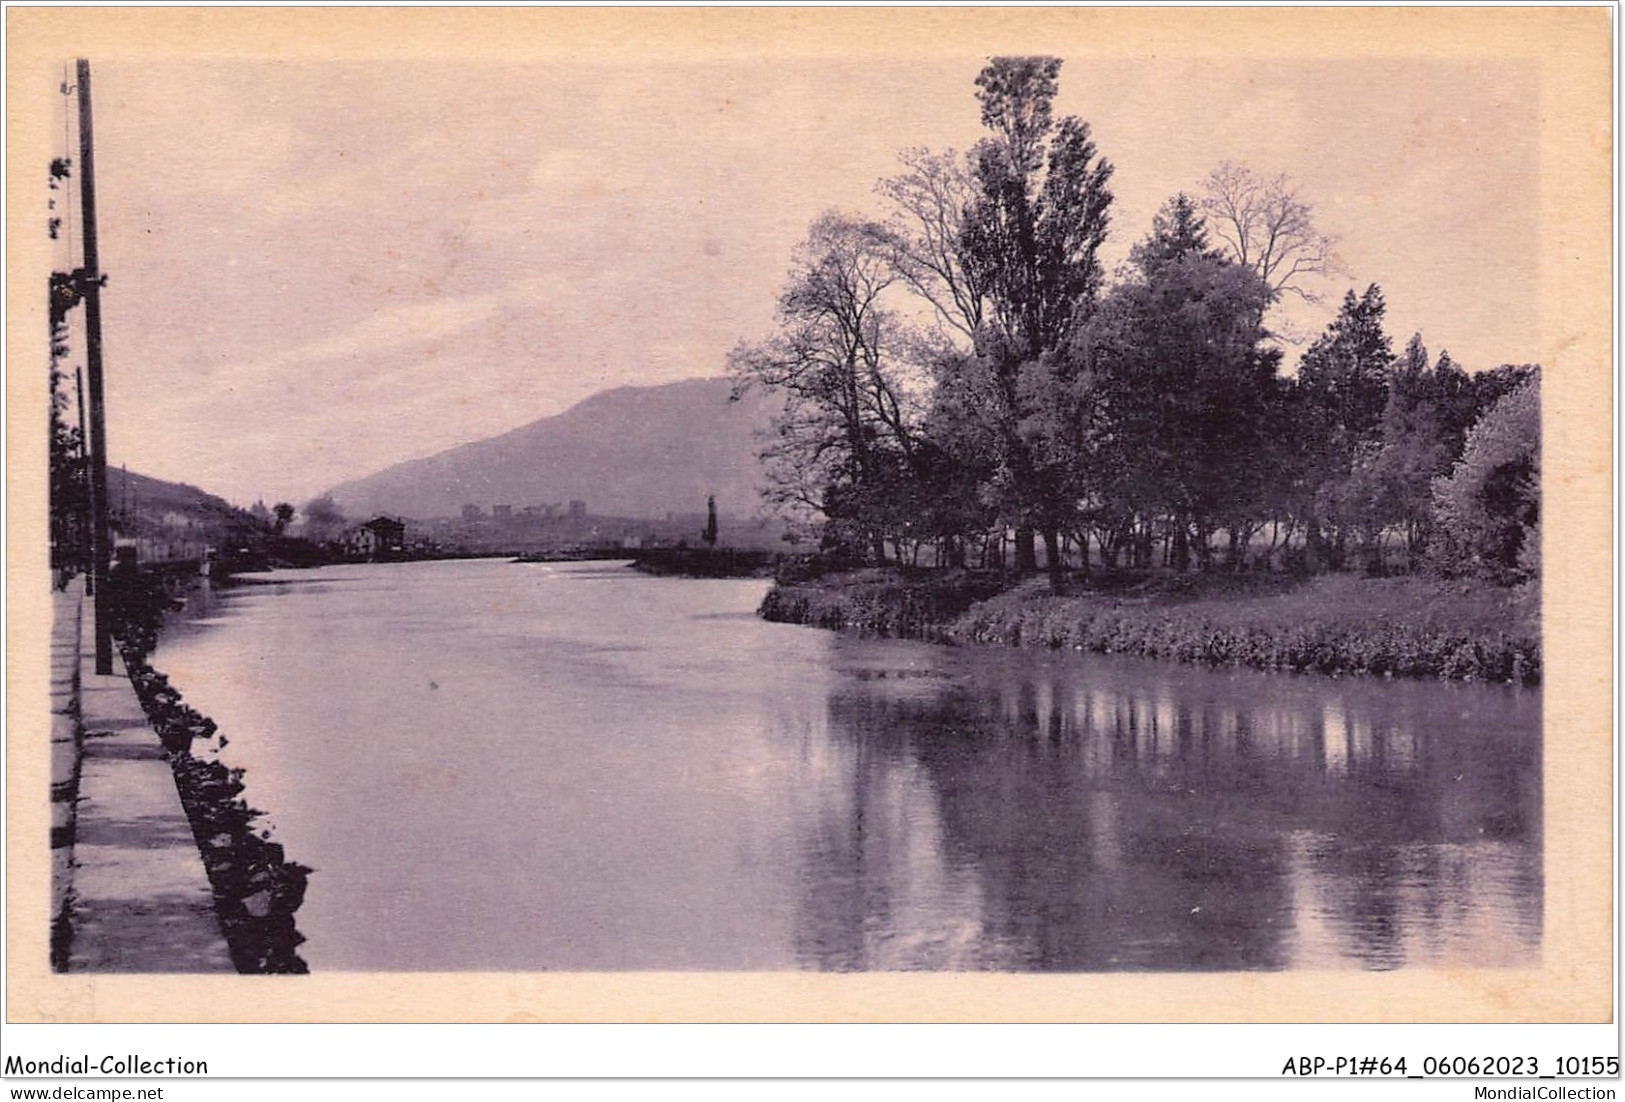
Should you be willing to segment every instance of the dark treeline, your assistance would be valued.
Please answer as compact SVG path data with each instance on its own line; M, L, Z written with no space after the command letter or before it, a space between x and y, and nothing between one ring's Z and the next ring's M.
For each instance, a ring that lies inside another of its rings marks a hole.
M882 222L833 212L818 217L794 257L771 338L735 349L729 363L739 386L767 386L786 404L765 454L779 506L822 521L823 551L848 562L920 561L1038 571L1039 547L1057 588L1071 571L1143 569L1436 570L1520 583L1538 574L1538 368L1512 365L1470 375L1443 353L1432 361L1418 335L1397 356L1383 328L1385 305L1379 286L1348 292L1337 315L1288 376L1266 321L1273 305L1329 270L1330 247L1290 182L1228 163L1213 171L1200 195L1173 195L1110 280L1098 256L1110 226L1112 165L1099 153L1084 120L1053 115L1061 62L1051 57L994 58L975 81L986 136L967 154L906 151L903 174L879 183L892 215Z
M70 354L68 312L81 302L81 292L72 273L52 272L48 282L48 343L49 419L48 456L49 532L52 568L76 567L89 561L91 505L86 445L82 428L83 389L80 375L69 376L63 365ZM63 182L71 177L71 166L65 158L51 161L48 186L52 194L60 191ZM54 213L48 223L51 239L57 238L62 218ZM77 396L81 425L69 422ZM56 194L48 198L49 210L58 210Z

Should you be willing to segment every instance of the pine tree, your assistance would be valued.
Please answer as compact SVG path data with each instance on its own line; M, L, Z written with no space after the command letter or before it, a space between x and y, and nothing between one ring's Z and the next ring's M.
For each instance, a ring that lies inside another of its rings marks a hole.
M1395 360L1389 339L1382 329L1386 305L1380 288L1373 283L1357 298L1352 290L1347 292L1338 316L1304 354L1298 374L1299 386L1329 418L1326 427L1345 433L1353 441L1369 439L1379 427Z
M1382 328L1386 306L1380 288L1374 283L1359 297L1351 289L1345 296L1339 314L1302 357L1297 378L1296 399L1300 415L1296 422L1300 509L1304 510L1312 566L1327 558L1334 567L1342 566L1348 533L1359 526L1348 523L1357 511L1348 501L1348 482L1361 458L1380 445L1382 422L1395 361L1389 339ZM1322 541L1326 524L1334 529L1329 547Z
M1211 246L1205 219L1201 216L1195 201L1182 191L1166 202L1154 217L1152 234L1131 249L1130 260L1145 278L1154 278L1166 264L1188 257L1200 257L1216 260L1222 259L1222 254Z

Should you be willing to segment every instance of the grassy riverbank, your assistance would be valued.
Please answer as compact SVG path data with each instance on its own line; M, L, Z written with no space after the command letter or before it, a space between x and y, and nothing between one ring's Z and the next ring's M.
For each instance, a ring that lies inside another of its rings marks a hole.
M911 574L875 569L836 574L772 589L760 610L765 619L934 641L1035 646L1132 655L1205 664L1335 674L1360 674L1535 684L1541 679L1538 594L1470 581L1409 577L1383 579L1336 575L1299 580L1271 574L1154 577L1118 580L1056 596L1039 579L1006 587L995 578L956 572Z
M1005 584L995 575L978 576L964 571L908 572L873 568L822 575L808 580L776 584L768 593L758 612L766 620L892 637L946 641L949 625L979 601L999 595Z

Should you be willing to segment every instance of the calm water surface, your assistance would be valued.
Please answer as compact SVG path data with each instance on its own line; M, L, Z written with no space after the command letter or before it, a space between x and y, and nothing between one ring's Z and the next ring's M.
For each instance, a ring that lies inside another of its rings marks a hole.
M220 757L247 770L248 793L292 858L317 869L298 919L313 970L861 969L1055 970L1357 968L1535 963L1542 924L1540 694L1526 690L1217 672L1133 660L867 640L754 619L766 582L651 579L614 564L519 565L491 560L290 570L200 595L167 633L153 662L229 739Z

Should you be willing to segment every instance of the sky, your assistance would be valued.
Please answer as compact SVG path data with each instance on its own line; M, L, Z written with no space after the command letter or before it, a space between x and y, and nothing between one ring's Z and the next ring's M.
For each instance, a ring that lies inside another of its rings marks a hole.
M973 51L876 62L873 57L727 57L665 61L555 58L546 63L413 60L112 59L94 64L95 124L111 460L151 475L190 482L238 503L304 501L339 482L556 414L602 388L720 374L731 346L767 336L792 249L824 209L886 214L874 187L908 147L968 149L981 135L973 82L987 55ZM1291 177L1336 245L1342 273L1315 286L1324 303L1279 320L1298 333L1319 331L1347 289L1381 284L1396 352L1414 331L1471 370L1540 359L1536 277L1541 172L1539 79L1531 64L1503 60L1082 57L1064 64L1056 113L1082 116L1115 169L1109 264L1122 258L1169 195L1194 189L1221 160Z

